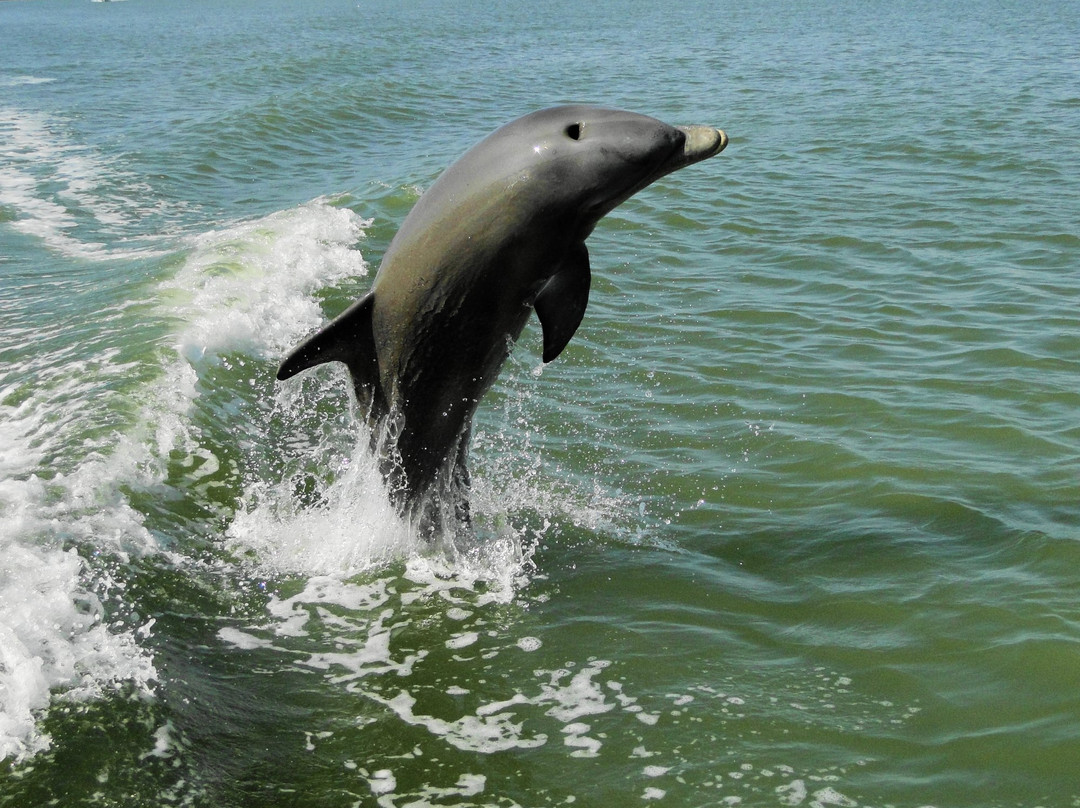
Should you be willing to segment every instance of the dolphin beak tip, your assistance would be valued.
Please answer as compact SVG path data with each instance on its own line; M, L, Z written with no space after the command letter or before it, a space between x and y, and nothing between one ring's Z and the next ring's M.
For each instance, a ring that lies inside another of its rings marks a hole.
M725 131L721 129L710 127L699 127L704 131L700 138L702 143L698 153L700 155L699 159L704 159L714 156L724 150L728 144L729 140Z
M683 132L685 136L683 151L684 164L689 164L703 160L713 156L724 150L728 144L728 136L723 130L709 126L681 126L677 128Z

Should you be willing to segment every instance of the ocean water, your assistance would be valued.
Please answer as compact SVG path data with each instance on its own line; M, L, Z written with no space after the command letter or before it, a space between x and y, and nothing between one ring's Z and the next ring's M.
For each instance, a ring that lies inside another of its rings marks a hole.
M1080 18L1075 2L864 0L529 3L236 0L16 0L0 3L0 806L904 806L1077 806L1080 802ZM604 104L727 130L732 142L723 155L665 178L616 210L592 234L593 298L579 333L556 363L541 366L539 328L531 324L478 416L473 450L475 539L452 550L424 546L390 509L340 371L327 367L279 385L273 375L284 352L367 289L389 240L418 196L460 153L506 120L568 100Z

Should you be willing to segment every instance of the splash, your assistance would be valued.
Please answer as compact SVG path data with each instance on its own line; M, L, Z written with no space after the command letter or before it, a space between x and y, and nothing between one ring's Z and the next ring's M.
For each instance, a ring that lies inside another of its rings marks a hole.
M299 207L192 237L185 263L160 289L168 310L179 322L176 352L193 365L226 350L243 352L262 358L277 358L304 333L321 323L324 317L313 293L323 287L368 274L368 266L355 246L371 223L346 208L335 206L335 198L322 197Z
M309 504L311 496L296 496L304 472L299 471L279 481L256 481L250 484L226 534L227 547L240 557L252 558L263 574L272 576L286 574L351 576L401 557L419 547L415 534L399 516L389 500L376 459L362 441L339 461L339 474L329 486L315 494L315 503Z

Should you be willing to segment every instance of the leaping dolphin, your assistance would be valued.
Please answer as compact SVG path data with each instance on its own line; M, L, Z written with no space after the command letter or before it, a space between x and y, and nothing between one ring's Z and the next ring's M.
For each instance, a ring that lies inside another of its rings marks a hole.
M555 360L577 330L587 305L591 275L586 240L600 218L663 175L718 154L729 142L723 131L707 126L671 126L653 118L615 109L576 105L544 109L508 123L478 143L447 169L416 203L388 248L369 292L292 352L281 364L276 377L282 381L309 367L332 361L344 362L351 374L358 403L382 441L383 467L395 503L407 518L420 517L428 533L442 528L446 504L454 505L458 519L467 518L468 476L466 462L472 419L481 398L493 383L533 309L543 329L543 362Z

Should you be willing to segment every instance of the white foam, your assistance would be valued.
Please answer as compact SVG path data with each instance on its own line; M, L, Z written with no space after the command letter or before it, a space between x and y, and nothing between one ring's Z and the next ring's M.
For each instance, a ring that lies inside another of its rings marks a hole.
M532 550L523 536L506 528L496 536L480 536L477 543L466 552L450 558L436 554L413 554L406 561L405 579L420 585L421 589L403 596L403 604L421 598L437 597L446 602L477 608L492 604L503 604L511 602L519 590L527 581L531 566Z
M393 808L402 799L407 799L408 803L401 803L411 808L432 808L436 806L449 804L470 805L475 804L462 802L460 798L470 798L482 794L486 787L486 775L464 773L459 776L457 782L451 787L441 787L429 785L421 787L418 791L407 794L397 794L398 783L392 771L388 769L380 769L370 774L360 771L380 808Z
M271 575L286 573L313 575L335 574L347 577L400 557L418 546L416 538L390 504L376 460L363 444L357 444L343 474L324 490L319 505L305 505L295 498L289 478L276 482L256 482L251 485L227 532L228 548L239 554L253 553L259 568Z
M616 705L608 701L601 687L594 679L604 669L611 663L604 660L593 660L572 676L569 670L563 669L546 672L550 678L548 683L542 687L541 701L555 703L546 714L564 722L572 722L584 716L602 714L614 709ZM569 675L570 681L564 685L563 682Z
M396 787L396 780L391 770L385 769L374 772L369 779L369 784L373 794L378 795L389 793L394 791Z
M775 791L781 805L790 806L800 806L804 802L808 795L808 791L804 781L801 779L795 779L788 783L776 787Z
M268 648L272 647L272 642L266 639L257 637L253 635L231 627L224 627L219 632L219 637L224 641L242 650L251 650L259 648Z
M375 694L368 694L372 699L380 702L394 711L402 720L411 725L424 727L433 734L441 737L456 748L470 752L492 753L518 749L527 749L542 746L547 742L547 736L542 733L530 736L523 733L521 721L515 721L514 707L527 701L523 696L516 696L506 701L488 703L480 707L475 714L466 714L452 721L415 713L413 709L417 701L403 689L396 697L386 700Z
M134 682L137 690L148 694L155 674L150 655L138 646L137 629L106 625L103 608L93 592L115 585L102 579L102 570L91 570L74 550L62 551L64 544L87 542L108 552L127 553L155 545L139 514L131 506L120 488L134 472L125 453L101 454L96 448L66 471L57 470L48 458L64 453L77 434L86 395L95 389L95 383L78 373L51 386L47 379L33 396L11 406L0 396L0 441L3 468L0 477L0 636L0 758L21 759L48 746L50 740L37 731L36 720L55 692L69 699L96 698L120 681ZM0 385L16 377L23 368L8 365L0 374Z
M564 735L564 745L573 749L570 757L585 758L593 758L599 756L602 745L601 741L586 734L591 731L591 725L583 723L572 723L564 726L561 730Z
M505 698L481 702L454 718L429 715L417 708L417 698L409 690L408 681L431 654L427 649L396 651L391 640L412 622L415 610L425 613L445 603L451 611L466 603L474 613L482 608L481 601L494 605L507 597L487 591L493 581L479 578L474 571L462 574L446 558L412 555L407 560L405 578L389 572L377 579L363 582L345 581L337 574L312 577L301 592L286 598L272 597L268 609L269 623L244 630L233 627L222 628L218 637L242 650L268 649L295 658L300 666L323 672L328 679L383 705L406 724L421 727L459 750L487 753L544 746L551 735L546 728L529 728L536 723L550 726L554 720L572 757L594 757L600 753L602 741L581 718L602 715L617 708L597 679L610 663L595 659L582 666L535 671L536 687L531 695L516 689ZM466 630L454 632L444 644L451 652L481 646L489 638L474 615ZM329 626L335 635L334 649L302 642L307 637L321 637ZM396 693L386 694L380 689L387 673L404 684ZM464 696L472 690L447 682L446 694ZM490 651L480 648L485 660L516 644ZM460 625L460 621L446 616L448 625ZM365 683L369 677L377 677L373 686ZM311 629L314 620L321 628Z
M336 573L310 578L302 591L287 598L270 597L268 623L243 630L232 627L220 630L218 637L242 650L268 649L296 659L299 666L323 672L328 679L385 707L406 724L421 727L460 751L487 753L544 746L551 737L561 737L570 757L585 758L601 755L605 733L595 732L589 720L621 709L628 714L640 709L619 682L601 680L611 663L597 658L555 669L534 670L534 688L516 687L504 697L475 703L456 716L430 715L418 707L418 695L412 692L408 681L434 657L444 666L447 658L432 649L395 649L392 642L420 613L425 621L443 619L449 630L443 643L452 664L480 656L487 660L512 650L538 650L543 644L535 636L502 642L497 631L483 630L485 606L499 607L517 590L499 591L499 580L514 580L498 565L507 563L507 557L499 557L486 568L497 573L485 579L475 567L438 555L411 554L406 558L404 575L386 569L376 580L348 581ZM475 691L452 680L444 682L447 696L469 696ZM323 637L328 627L336 638L332 650L317 641L309 645L304 639ZM383 690L387 673L402 685L390 694Z
M858 802L841 793L834 788L828 787L813 792L810 804L810 808L827 808L830 806L837 806L840 808L857 808Z
M174 735L175 728L171 721L167 720L154 732L155 743L153 749L141 755L142 760L151 757L165 759L171 758L176 754L177 748L177 744Z
M49 747L50 739L38 731L36 719L54 691L70 701L99 697L116 682L132 682L145 691L156 674L150 659L137 648L133 634L119 631L105 625L101 602L83 587L83 564L74 550L66 551L28 547L9 541L3 548L4 565L0 570L0 759L11 758L19 760Z
M189 242L190 255L174 277L162 284L162 294L170 301L166 309L182 322L176 347L178 354L196 362L223 349L247 352L259 357L277 356L295 344L299 337L325 321L313 292L344 279L366 275L369 267L355 246L370 223L348 209L334 207L330 198L321 198L295 208L193 237Z
M42 419L34 401L28 399L13 405L3 403L15 392L13 383L8 389L0 389L0 485L14 477L23 475L38 467L44 455L44 449L36 438L38 430L42 427Z
M670 746L671 732L685 714L693 720L725 720L730 705L755 703L706 684L685 691L641 696L612 675L618 665L605 659L569 660L559 667L534 669L507 681L499 693L500 677L478 672L478 663L505 654L517 665L529 637L507 636L507 612L499 598L489 598L482 579L461 574L454 561L438 556L409 555L402 575L400 564L354 581L333 573L308 579L302 591L289 597L271 597L266 624L245 629L225 628L218 635L238 648L293 658L299 667L320 673L326 680L385 709L365 722L398 721L429 733L432 743L417 742L413 751L403 756L440 758L443 744L461 752L486 755L545 747L545 758L562 754L568 763L623 756L628 777L638 777L641 799L666 800L675 783L686 784L685 770L696 765L678 745ZM777 804L830 808L856 805L831 784L839 779L833 772L796 774L795 769L773 761L732 761L722 773L712 772L704 787L727 787L772 795ZM404 788L390 769L375 768L397 759L372 755L368 764L376 773L359 772L382 805L430 805L458 794L467 781L447 789L429 785ZM441 638L418 651L414 641L419 626L424 636ZM723 796L716 804L741 804L742 796ZM650 728L667 721L665 730L653 733ZM644 712L642 700L657 711Z
M479 634L476 632L465 632L452 635L450 639L446 640L444 644L446 648L457 650L462 649L475 644L479 639Z

